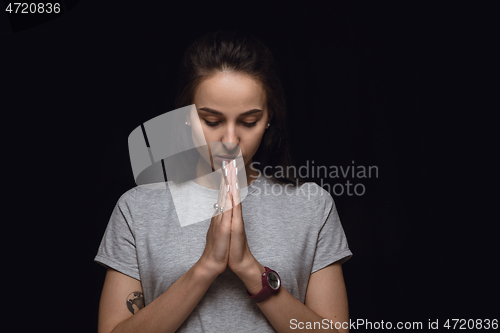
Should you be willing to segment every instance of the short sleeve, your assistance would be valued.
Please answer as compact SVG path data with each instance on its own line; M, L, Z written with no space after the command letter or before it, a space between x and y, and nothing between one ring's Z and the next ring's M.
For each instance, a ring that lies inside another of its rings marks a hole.
M338 261L342 264L348 260L352 256L352 252L349 250L347 239L338 214L333 198L329 197L328 203L325 210L326 217L322 226L319 232L316 249L311 274L329 265Z
M99 246L97 254L94 259L95 262L112 268L135 279L140 280L137 257L134 227L131 211L131 206L133 203L133 196L134 190L133 189L124 193L119 199L113 210L103 237Z

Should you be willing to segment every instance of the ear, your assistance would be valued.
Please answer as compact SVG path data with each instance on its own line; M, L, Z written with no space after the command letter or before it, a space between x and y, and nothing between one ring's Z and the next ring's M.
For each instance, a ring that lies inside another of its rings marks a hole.
M271 123L272 118L268 118L266 125L266 127L264 128L268 129L272 123L272 121Z

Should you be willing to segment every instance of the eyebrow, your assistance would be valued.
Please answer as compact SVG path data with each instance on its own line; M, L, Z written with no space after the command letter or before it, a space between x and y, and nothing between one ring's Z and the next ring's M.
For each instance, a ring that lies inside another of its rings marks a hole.
M219 111L206 107L205 107L198 109L200 110L215 114L219 115L223 115L223 113ZM260 109L252 109L242 113L240 116L244 116L260 112L262 112L262 110Z

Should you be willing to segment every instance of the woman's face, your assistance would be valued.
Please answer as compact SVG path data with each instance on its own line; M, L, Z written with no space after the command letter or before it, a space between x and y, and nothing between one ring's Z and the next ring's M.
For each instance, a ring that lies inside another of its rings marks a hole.
M197 145L205 140L208 144L210 157L202 155L204 160L211 165L215 170L219 169L224 158L230 160L239 154L240 149L248 173L248 167L259 146L268 122L268 113L265 93L261 86L260 82L245 74L228 71L223 71L208 77L199 84L194 95L194 101L198 114L191 113L191 124L197 123L194 117L199 116L202 131L193 127L193 141ZM209 161L212 156L214 161Z

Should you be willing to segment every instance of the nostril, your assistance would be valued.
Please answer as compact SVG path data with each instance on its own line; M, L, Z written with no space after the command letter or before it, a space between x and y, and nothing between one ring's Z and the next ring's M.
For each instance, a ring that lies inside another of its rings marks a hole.
M224 146L228 153L228 155L231 155L239 153L239 148L238 144L234 143L226 142L222 142L223 147Z

